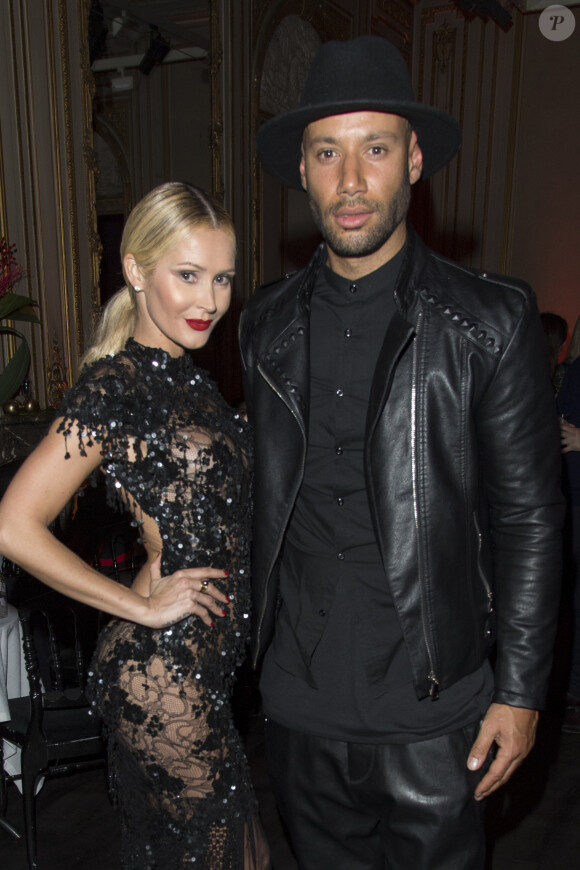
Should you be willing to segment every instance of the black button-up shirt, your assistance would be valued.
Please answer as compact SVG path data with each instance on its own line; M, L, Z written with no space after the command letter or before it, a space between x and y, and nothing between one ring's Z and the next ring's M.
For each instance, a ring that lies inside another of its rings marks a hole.
M265 714L284 725L328 737L357 741L395 741L419 739L459 727L476 719L487 706L474 696L489 682L480 674L443 693L438 702L418 702L413 690L410 662L403 640L373 528L365 484L364 449L366 418L371 382L386 330L395 309L393 292L403 255L403 250L381 268L353 283L324 267L320 273L311 300L309 433L304 477L286 536L281 566L281 606L274 642L265 660L262 684Z

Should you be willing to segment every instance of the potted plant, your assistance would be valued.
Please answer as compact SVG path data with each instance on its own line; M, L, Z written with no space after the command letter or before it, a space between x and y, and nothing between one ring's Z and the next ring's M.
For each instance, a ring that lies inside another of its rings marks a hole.
M6 320L15 321L40 322L33 309L37 303L30 298L13 292L14 287L27 273L17 262L15 244L10 245L3 236L0 241L0 334L11 335L17 339L17 346L14 354L0 373L0 406L14 396L26 378L30 362L30 351L25 336L11 325L3 325Z

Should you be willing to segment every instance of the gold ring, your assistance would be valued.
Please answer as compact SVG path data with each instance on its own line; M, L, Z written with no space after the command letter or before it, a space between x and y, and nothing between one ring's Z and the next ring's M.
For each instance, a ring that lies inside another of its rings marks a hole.
M201 580L201 584L200 591L205 592L203 593L207 592L209 581L208 579Z

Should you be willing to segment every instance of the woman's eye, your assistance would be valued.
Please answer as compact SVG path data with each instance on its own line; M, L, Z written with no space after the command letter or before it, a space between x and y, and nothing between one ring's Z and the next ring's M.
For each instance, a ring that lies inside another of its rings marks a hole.
M191 271L181 271L180 276L184 281L189 282L193 281L195 279L196 273Z
M214 282L220 285L227 285L231 284L233 276L227 275L218 275L214 278Z

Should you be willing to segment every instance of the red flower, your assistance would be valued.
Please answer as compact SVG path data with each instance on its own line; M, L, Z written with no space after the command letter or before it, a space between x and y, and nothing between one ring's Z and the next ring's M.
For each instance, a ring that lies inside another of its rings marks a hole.
M3 236L0 241L0 299L7 293L11 292L15 284L25 275L25 271L18 263L16 259L16 244L9 245L6 239Z

